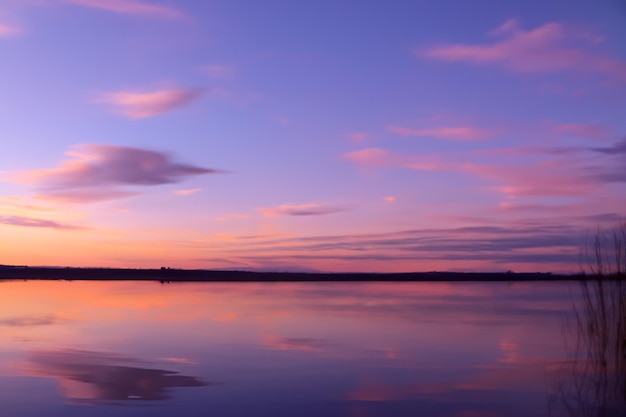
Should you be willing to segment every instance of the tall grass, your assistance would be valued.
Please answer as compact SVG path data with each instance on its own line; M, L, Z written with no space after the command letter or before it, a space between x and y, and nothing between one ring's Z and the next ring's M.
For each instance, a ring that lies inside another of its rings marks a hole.
M598 278L600 277L613 276L617 278L623 278L626 273L626 223L624 223L609 231L598 228L595 234L586 238L581 255L581 269L584 274Z
M626 223L609 232L604 232L599 228L596 234L587 240L581 257L585 260L583 272L589 278L580 282L580 299L575 302L574 318L568 322L567 332L573 340L569 345L569 358L561 368L557 378L556 395L560 403L571 416L626 416Z

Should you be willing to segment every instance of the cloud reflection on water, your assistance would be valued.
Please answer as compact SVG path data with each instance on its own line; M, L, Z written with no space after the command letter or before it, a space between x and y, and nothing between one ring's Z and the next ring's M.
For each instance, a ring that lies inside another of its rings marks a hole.
M14 317L10 318L0 319L0 326L17 327L37 326L52 325L58 323L59 319L54 315L42 315L40 316Z
M27 366L27 372L34 376L55 378L60 385L64 397L75 400L83 400L87 402L109 400L115 401L134 400L164 400L170 398L168 390L174 387L202 387L210 384L190 376L180 375L176 372L154 368L140 367L142 361L110 353L68 349L52 351L39 351L31 352Z

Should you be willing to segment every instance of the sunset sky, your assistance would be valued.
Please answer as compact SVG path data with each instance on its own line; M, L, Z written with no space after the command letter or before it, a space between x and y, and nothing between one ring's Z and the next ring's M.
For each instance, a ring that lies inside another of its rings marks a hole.
M0 264L79 266L208 268L290 271L536 271L577 272L584 238L599 227L609 228L626 219L626 4L621 0L393 0L0 0Z

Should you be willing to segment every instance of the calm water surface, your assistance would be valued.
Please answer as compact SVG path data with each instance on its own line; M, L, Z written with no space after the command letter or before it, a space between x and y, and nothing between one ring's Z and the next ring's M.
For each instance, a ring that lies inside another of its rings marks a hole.
M582 347L579 323L589 311L577 283L336 283L227 284L211 283L165 284L146 282L28 282L0 282L0 402L2 415L13 416L348 416L513 416L626 415L620 397L609 392L623 380L610 369L604 373L589 369L590 357ZM606 396L598 395L598 376L604 377Z

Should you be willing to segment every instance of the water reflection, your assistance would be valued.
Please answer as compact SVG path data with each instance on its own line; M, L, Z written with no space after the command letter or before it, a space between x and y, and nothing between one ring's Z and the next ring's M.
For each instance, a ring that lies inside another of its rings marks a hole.
M165 286L144 282L7 282L0 285L0 405L12 404L11 416L30 417L45 415L72 417L84 415L84 408L75 405L97 405L89 411L97 417L200 415L199 410L210 409L225 417L263 416L394 417L422 415L442 417L477 415L517 417L548 416L547 401L552 389L547 383L545 369L565 359L561 329L564 317L573 313L568 283L388 283L174 284ZM218 386L201 381L220 381Z
M141 362L137 360L110 353L68 349L55 351L37 351L30 354L26 370L32 376L55 378L58 382L65 398L76 400L164 400L170 398L168 389L174 387L197 387L209 385L194 377L181 375L176 372L159 369L140 367Z
M576 313L573 320L568 323L567 331L576 335L569 347L570 359L557 371L555 402L566 410L569 415L583 417L626 416L626 282L603 280L581 282L581 300L576 306Z

